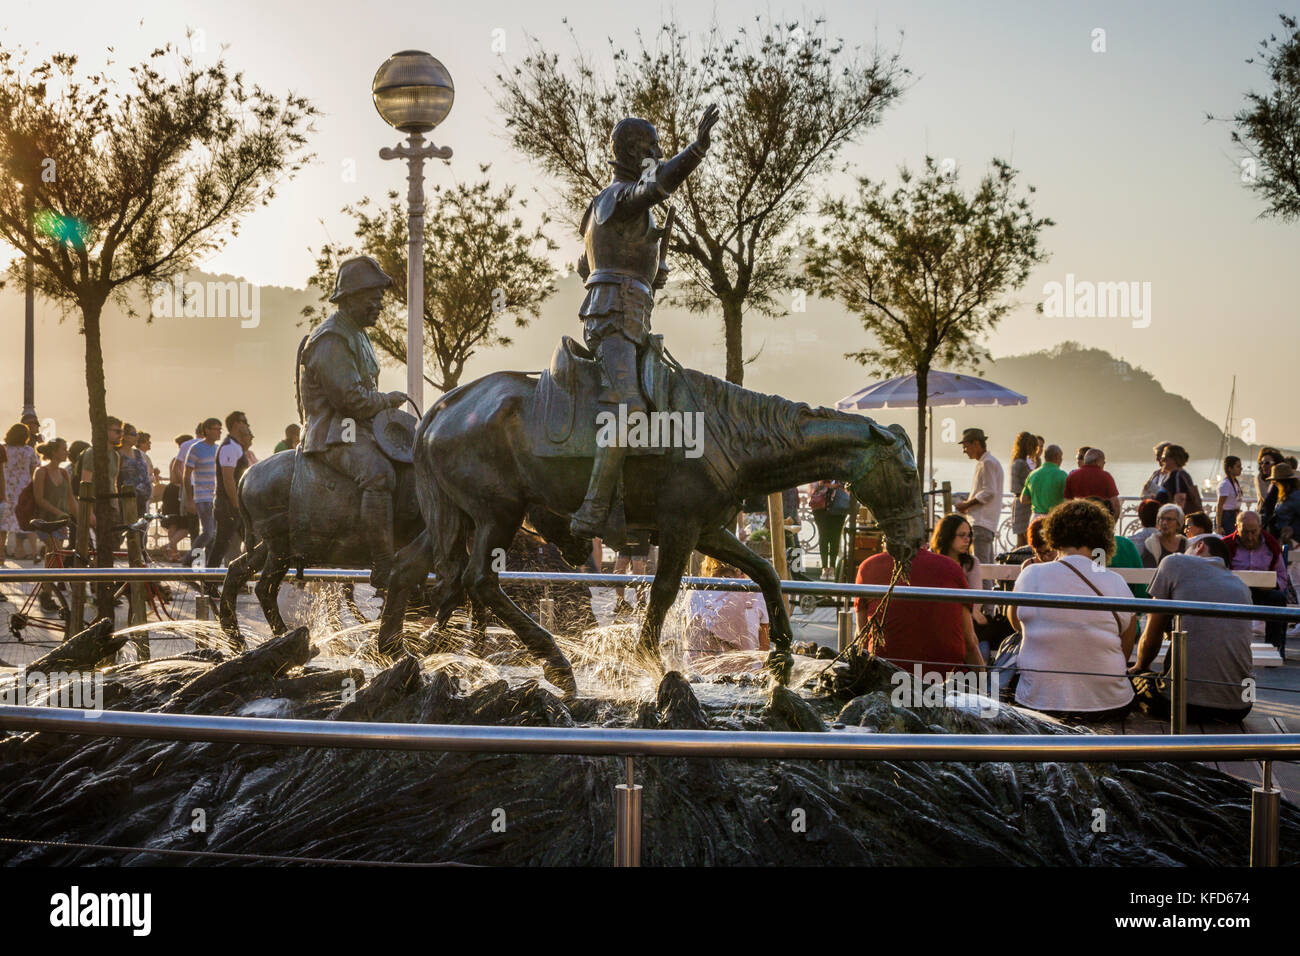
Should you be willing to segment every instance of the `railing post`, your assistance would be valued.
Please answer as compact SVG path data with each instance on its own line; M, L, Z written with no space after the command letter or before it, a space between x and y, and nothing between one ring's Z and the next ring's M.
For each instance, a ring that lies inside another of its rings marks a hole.
M195 598L195 620L200 621L206 621L211 619L211 605L210 598L204 594L197 594Z
M854 612L850 610L840 610L837 614L837 650L840 654L845 651L854 638Z
M943 515L945 516L952 512L952 486L950 481L944 481L941 485L943 508Z
M614 841L614 866L619 867L639 867L641 860L642 787L634 783L634 761L632 756L625 756L626 783L615 785L616 826Z
M140 626L146 624L145 583L132 581L128 587L128 626ZM144 567L144 561L140 533L130 530L125 533L129 567ZM136 496L132 493L123 494L121 505L124 524L131 525L135 523L138 517ZM147 660L150 656L150 637L147 630L138 634L134 640L139 660Z
M1262 787L1252 789L1251 816L1251 836L1250 867L1274 867L1278 866L1279 836L1280 790L1272 786L1272 760L1262 761L1263 772Z
M1170 645L1171 705L1171 733L1175 735L1185 734L1187 721L1186 652L1186 633L1181 624L1181 615L1175 615Z
M76 500L76 535L73 543L74 553L74 566L83 567L89 566L88 556L91 506L93 502L93 485L88 482L79 482ZM84 629L85 588L81 582L75 580L71 582L70 597L70 614L65 635L65 641Z
M556 626L555 621L555 600L548 596L543 596L540 601L539 612L539 624L548 631L554 632Z

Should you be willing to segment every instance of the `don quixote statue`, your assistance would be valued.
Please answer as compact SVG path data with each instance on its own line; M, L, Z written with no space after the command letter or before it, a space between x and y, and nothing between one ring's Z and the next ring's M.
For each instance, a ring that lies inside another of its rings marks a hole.
M664 162L654 126L642 119L625 119L615 126L610 139L612 182L594 198L583 218L585 297L579 309L587 348L565 335L544 373L500 371L455 388L428 410L415 431L413 470L425 526L396 557L381 619L379 650L390 655L400 652L407 601L432 570L436 575L431 600L437 630L470 595L492 610L542 664L545 678L569 695L577 690L571 665L550 634L502 593L493 555L505 553L527 513L571 516L573 532L619 543L628 527L647 533L659 544L659 561L637 645L638 656L652 669L662 670L659 646L662 625L694 549L737 567L761 586L770 616L772 648L767 665L782 681L789 675L791 631L777 576L771 565L731 533L743 499L828 477L846 481L885 531L887 550L906 568L924 536L920 485L909 440L900 426L884 428L867 418L760 394L676 364L649 328L655 290L665 279L672 210L661 227L654 213L703 161L719 111L712 106L703 113L694 143Z

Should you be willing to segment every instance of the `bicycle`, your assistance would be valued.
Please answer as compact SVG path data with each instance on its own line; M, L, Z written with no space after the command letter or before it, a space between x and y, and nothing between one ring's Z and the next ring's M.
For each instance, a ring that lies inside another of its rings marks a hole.
M70 604L60 582L50 585L38 581L27 594L21 607L10 617L9 630L19 643L25 643L21 632L28 627L52 631L64 631L72 615ZM160 582L145 582L146 597L157 621L176 620L170 609L174 599L171 590ZM48 569L61 569L79 566L79 559L75 549L54 547L46 550L44 567ZM75 524L71 516L51 521L34 518L30 523L31 530L53 536L66 528L75 539ZM150 521L162 519L160 515L144 515L134 523L112 526L111 533L114 537L122 534L146 532ZM124 582L113 592L113 601L117 600L127 593L130 582ZM52 618L33 614L33 605L39 602L42 611L54 614Z

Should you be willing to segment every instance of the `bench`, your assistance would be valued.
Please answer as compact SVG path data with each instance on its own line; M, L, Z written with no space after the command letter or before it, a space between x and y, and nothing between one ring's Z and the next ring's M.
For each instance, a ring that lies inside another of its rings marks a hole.
M1015 582L1022 570L1020 565L984 564L980 567L982 580L1002 582L1006 581ZM1269 571L1235 571L1231 572L1249 586L1268 588L1275 587L1277 582L1276 573ZM1107 568L1122 577L1126 583L1150 585L1157 570L1147 568Z

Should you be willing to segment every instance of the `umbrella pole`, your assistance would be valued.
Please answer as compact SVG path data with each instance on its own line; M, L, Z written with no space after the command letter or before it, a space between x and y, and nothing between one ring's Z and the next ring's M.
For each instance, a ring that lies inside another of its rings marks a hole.
M928 525L933 526L934 506L934 500L933 493L935 489L934 472L934 445L933 406L927 406L928 420L928 430L929 450L928 461L929 485L928 489L930 493L927 512Z

